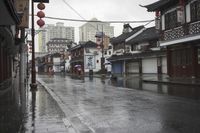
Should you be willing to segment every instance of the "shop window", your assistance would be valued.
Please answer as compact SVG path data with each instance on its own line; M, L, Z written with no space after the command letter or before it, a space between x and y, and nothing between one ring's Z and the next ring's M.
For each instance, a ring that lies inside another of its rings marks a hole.
M180 22L177 22L177 10L175 10L166 14L165 15L165 29L171 29L176 27L180 25Z

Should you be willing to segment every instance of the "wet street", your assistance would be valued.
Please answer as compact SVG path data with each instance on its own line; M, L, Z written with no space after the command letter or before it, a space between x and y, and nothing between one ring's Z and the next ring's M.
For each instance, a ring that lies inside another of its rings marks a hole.
M28 100L26 113L23 119L23 123L21 124L20 133L66 133L67 131L63 122L64 115L62 111L60 109L55 101L45 90L39 83L38 85L38 91L36 92L30 92L29 90L29 93L27 97Z
M65 127L73 129L73 131L83 133L87 132L106 133L180 133L200 133L200 118L199 114L200 110L199 92L200 92L198 87L174 85L149 84L142 82L140 78L136 77L129 77L125 80L120 78L116 81L112 81L108 79L81 77L60 76L58 75L51 77L39 74L38 79L58 104L58 105L64 113L64 117L60 112L55 113L62 115L56 117L54 113L47 114L48 110L44 110L47 105L54 107L54 102L49 102L48 98L37 98L36 106L39 103L43 103L41 109L44 105L43 111L38 111L48 118L59 118L59 121L63 120ZM39 113L36 118L43 120Z

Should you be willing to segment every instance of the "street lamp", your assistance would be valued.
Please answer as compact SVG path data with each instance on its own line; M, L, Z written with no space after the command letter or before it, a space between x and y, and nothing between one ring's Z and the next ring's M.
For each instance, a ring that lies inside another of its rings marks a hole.
M35 36L34 21L34 0L32 0L31 3L32 13L31 18L32 16L32 22L31 20L32 24L31 34L32 38L32 60L31 75L31 85L30 83L31 90L36 90L37 88L36 80L36 76L35 61Z
M34 21L34 2L47 3L49 3L49 0L32 0L31 3L32 13L31 11L32 22L31 20L32 26L31 32L32 34L31 33L32 39L32 64L31 79L31 83L30 85L32 91L33 89L33 91L37 89L36 79L36 75L35 62L35 36ZM37 6L40 8L41 7L41 9L44 9L45 7L43 8L40 6ZM40 24L39 26L41 26Z
M102 53L101 62L101 73L104 74L105 72L104 61L105 63L104 52L104 34L102 29L102 32L97 32L95 36L96 38L97 47L99 50L100 48Z

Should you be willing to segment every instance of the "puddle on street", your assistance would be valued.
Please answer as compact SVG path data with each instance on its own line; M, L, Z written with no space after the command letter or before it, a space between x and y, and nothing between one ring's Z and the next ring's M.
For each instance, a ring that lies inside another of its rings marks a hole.
M174 85L158 84L146 83L141 80L143 79L137 78L132 78L130 79L125 79L127 80L122 79L114 80L110 80L110 82L109 83L114 86L130 88L140 90L152 92L162 94L187 98L198 100L200 99L200 88L198 86L194 86Z
M64 114L60 109L59 107L57 108L54 107L59 106L57 104L47 92L39 85L38 90L39 91L33 92L29 92L29 96L27 108L27 113L23 121L24 121L22 128L20 132L21 133L28 133L32 132L32 133L51 132L66 132L65 127L62 120L64 118Z

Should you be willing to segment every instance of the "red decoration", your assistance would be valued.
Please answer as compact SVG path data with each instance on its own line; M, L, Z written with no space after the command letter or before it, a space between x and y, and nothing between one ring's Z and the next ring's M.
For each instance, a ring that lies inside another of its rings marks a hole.
M41 27L45 25L45 22L41 19L40 18L37 22L37 24Z
M44 4L41 2L37 5L38 9L42 10L45 9L45 4Z
M179 0L179 4L182 6L184 6L184 0Z
M158 11L156 11L155 14L156 17L159 17L160 16L160 12Z
M37 16L40 18L44 18L45 16L44 12L42 11L38 11Z

